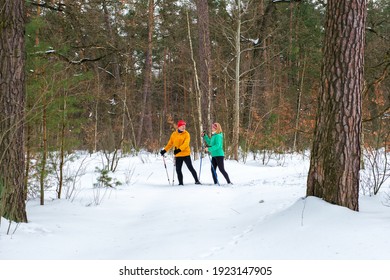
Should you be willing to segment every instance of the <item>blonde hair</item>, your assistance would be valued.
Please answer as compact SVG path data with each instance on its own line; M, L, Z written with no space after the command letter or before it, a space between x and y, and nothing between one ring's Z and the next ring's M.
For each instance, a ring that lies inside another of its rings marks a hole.
M221 133L222 131L221 125L218 123L216 122L211 126L215 127L215 132L217 133Z

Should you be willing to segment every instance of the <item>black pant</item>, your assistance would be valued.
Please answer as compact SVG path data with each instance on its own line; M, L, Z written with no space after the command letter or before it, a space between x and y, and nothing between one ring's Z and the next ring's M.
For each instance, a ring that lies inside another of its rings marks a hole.
M214 182L214 184L217 184L218 182L216 174L217 168L218 167L220 171L223 175L229 185L231 182L229 176L224 167L224 156L218 156L216 157L212 157L212 166L211 170Z
M195 182L198 182L198 179L197 174L192 164L192 162L190 156L186 156L182 157L177 157L175 158L176 164L176 170L178 178L179 184L179 185L183 185L183 175L181 170L182 168L183 162L185 162L187 167L192 174L195 180Z

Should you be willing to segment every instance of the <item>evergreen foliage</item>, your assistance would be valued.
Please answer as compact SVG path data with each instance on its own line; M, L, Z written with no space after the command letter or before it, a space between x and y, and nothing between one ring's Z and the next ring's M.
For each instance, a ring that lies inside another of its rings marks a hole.
M79 1L61 7L61 11L45 8L37 16L35 5L29 5L29 20L26 33L28 73L28 104L29 146L32 151L37 151L41 141L42 100L46 100L48 141L50 150L58 150L61 137L65 137L66 150L79 149L113 151L117 149L134 150L158 150L166 140L177 119L188 119L190 133L195 133L197 126L194 71L190 57L188 35L185 24L187 10L190 16L193 41L198 42L196 6L188 2L174 1L155 1L155 26L153 34L153 61L150 111L153 128L153 140L143 136L140 147L135 142L141 111L145 56L148 32L146 19L148 8L146 1L126 2L93 0L87 5ZM304 150L310 147L316 112L322 54L324 7L321 1L275 2L260 0L255 1L242 1L243 13L240 93L242 102L240 113L240 140L243 150L289 150L293 149ZM209 28L212 47L213 111L212 118L219 121L225 129L227 151L232 140L232 116L234 85L234 51L231 44L234 28L234 4L231 0L209 1L210 24ZM367 50L366 80L369 87L364 100L365 120L383 114L389 103L385 93L389 87L388 68L388 47L385 39L389 37L389 2L383 1L369 1L368 16ZM378 116L375 120L365 123L365 140L368 144L372 136L388 129L388 120ZM198 53L199 46L195 43L193 52ZM59 132L63 124L65 133L61 136ZM380 138L385 142L385 134Z

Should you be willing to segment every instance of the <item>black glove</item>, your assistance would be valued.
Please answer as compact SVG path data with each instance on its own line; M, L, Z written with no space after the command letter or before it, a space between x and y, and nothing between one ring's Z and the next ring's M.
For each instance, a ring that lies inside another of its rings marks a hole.
M174 155L175 155L181 152L181 149L174 149Z
M163 148L160 152L160 153L163 157L166 152L165 148L164 150Z
M201 133L201 137L204 137L206 133L206 131L204 131Z

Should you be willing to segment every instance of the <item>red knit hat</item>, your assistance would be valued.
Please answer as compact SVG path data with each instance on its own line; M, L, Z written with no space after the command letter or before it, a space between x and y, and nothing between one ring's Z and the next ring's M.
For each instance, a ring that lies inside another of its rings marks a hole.
M177 124L178 128L179 127L183 125L186 125L186 122L183 120L179 120Z

